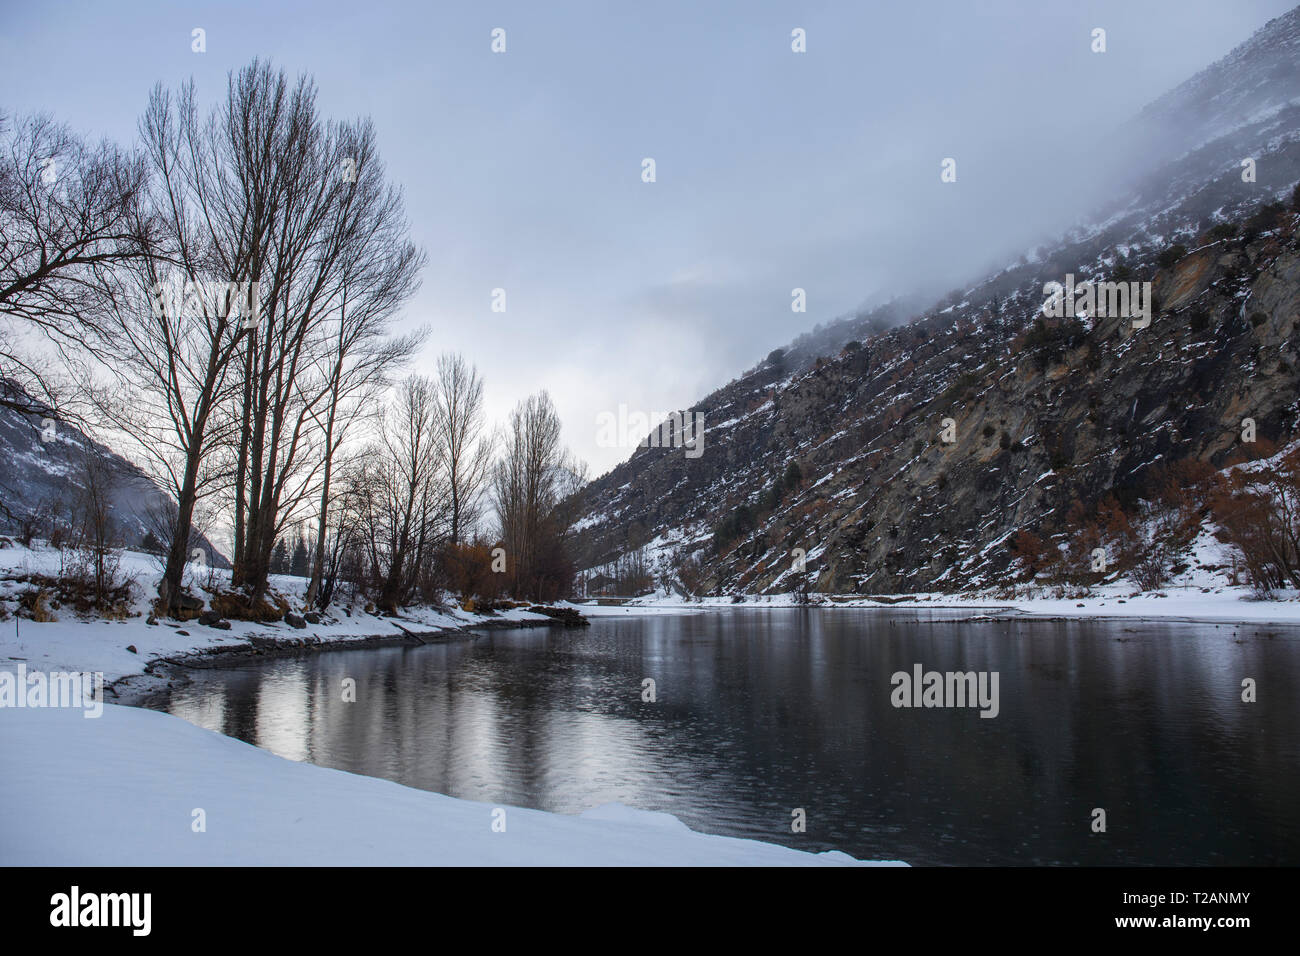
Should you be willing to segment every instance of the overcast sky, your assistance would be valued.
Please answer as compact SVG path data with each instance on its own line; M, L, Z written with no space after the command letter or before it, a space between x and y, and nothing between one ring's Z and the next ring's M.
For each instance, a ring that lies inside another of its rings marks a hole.
M130 142L153 83L174 87L191 76L209 105L224 95L227 72L258 56L316 77L325 116L371 115L391 178L404 188L415 239L430 255L421 293L403 312L403 323L431 325L431 343L413 370L428 371L439 350L460 350L483 371L494 420L532 390L549 389L565 421L565 441L600 474L627 456L628 449L597 447L596 416L624 405L648 412L684 408L802 332L874 298L924 287L943 291L1070 224L1095 183L1083 182L1108 130L1293 6L1292 0L1200 0L865 2L455 2L135 2L37 3L0 0L0 106L16 112L47 110L82 132ZM807 314L791 313L791 289L807 290ZM957 183L940 183L940 162L957 159ZM490 52L492 29L505 29L506 53ZM191 30L206 30L206 53L192 53ZM806 30L807 53L790 50L794 28ZM506 313L490 310L494 288L506 289ZM1095 27L1106 29L1106 53L1090 50ZM641 182L645 157L655 159L657 182Z

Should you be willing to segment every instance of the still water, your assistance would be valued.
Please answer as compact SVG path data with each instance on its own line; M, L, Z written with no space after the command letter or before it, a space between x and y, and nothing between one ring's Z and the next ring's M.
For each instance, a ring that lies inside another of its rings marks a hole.
M325 652L194 673L194 684L176 690L164 706L170 713L285 756L468 799L568 813L613 801L673 814L698 831L760 839L812 850L839 849L857 857L925 864L1298 864L1300 854L1300 630L1283 627L1087 621L973 620L971 612L818 609L735 610L704 614L596 619L590 628L494 630L470 640L420 646ZM979 708L893 707L891 674L923 670L998 672L998 716L981 719ZM1256 681L1256 703L1241 701L1244 678ZM806 814L806 833L791 832L796 808ZM356 702L344 702L344 678L356 680ZM1106 832L1093 832L1096 807L1105 810ZM655 702L643 701L645 677L654 679Z

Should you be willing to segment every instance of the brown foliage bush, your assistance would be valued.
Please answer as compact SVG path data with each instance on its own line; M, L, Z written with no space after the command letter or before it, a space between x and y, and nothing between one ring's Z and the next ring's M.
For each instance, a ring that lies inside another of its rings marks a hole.
M1210 504L1222 540L1236 548L1242 556L1248 582L1259 595L1268 595L1280 587L1300 588L1300 450L1299 446L1275 462L1263 463L1249 470L1237 468L1215 482Z
M470 544L448 544L443 553L443 561L448 588L463 598L478 598L480 607L484 600L490 601L499 595L505 583L505 575L492 570L492 548L486 543L477 542Z

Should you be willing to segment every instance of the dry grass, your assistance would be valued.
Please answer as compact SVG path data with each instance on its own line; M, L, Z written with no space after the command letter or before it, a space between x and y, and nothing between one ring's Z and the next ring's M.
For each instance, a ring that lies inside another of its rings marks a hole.
M269 623L281 620L290 609L287 600L277 595L271 595L260 598L255 604L251 602L248 595L238 591L219 591L210 600L210 607L224 618Z

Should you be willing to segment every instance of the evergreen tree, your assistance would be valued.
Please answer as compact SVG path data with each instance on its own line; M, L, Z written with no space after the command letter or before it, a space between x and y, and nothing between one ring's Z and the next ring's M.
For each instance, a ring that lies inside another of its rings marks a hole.
M800 468L796 461L791 460L787 466L784 476L784 484L787 489L793 489L801 483L802 479L802 473Z
M270 572L274 574L287 574L289 569L288 552L287 546L283 538L278 540L272 553L270 565Z
M310 572L308 551L305 540L300 536L295 546L289 568L289 574L305 578Z

